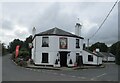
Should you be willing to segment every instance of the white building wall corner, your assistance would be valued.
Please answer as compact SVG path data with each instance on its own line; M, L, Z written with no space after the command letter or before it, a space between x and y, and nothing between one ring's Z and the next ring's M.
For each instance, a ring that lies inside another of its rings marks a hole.
M102 57L98 57L90 53L88 53L88 52L83 50L83 54L82 52L83 56L83 64L98 65L102 64ZM88 61L88 55L93 55L93 61Z
M59 53L59 51L68 51L70 52L70 56L68 56L67 61L67 65L70 66L74 66L74 65L76 61L76 53L78 53L82 52L81 55L82 53L83 59L83 63L86 63L87 61L88 60L84 58L88 58L83 54L83 50L82 51L83 47L83 41L84 40L80 39L80 49L76 49L76 38L70 37L66 37L68 40L68 49L60 49L59 46L59 38L61 37L65 37L63 36L49 36L49 47L42 47L42 36L36 36L36 51L34 54L35 44L35 39L33 40L33 44L34 48L32 50L32 57L34 60L36 65L37 64L44 64L53 65L55 67L60 67L60 62L59 60L57 66L55 63L56 59L60 59L60 56L57 56L57 53ZM42 53L49 53L48 57L49 55L49 63L41 63L42 61ZM72 64L69 64L70 59L72 60ZM35 53L35 58L34 56ZM53 43L54 42L56 43Z

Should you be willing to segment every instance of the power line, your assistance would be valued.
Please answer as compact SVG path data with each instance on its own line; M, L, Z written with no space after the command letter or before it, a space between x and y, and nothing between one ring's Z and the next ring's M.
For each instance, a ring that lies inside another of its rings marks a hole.
M88 40L94 37L101 28L105 22L112 11L116 5L118 1L118 0L114 3L114 5L113 6L103 21L97 30Z

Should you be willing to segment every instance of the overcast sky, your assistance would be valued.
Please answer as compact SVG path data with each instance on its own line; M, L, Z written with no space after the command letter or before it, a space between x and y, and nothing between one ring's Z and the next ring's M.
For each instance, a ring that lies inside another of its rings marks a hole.
M82 2L76 2L78 1L72 2L73 1L62 2L58 2L54 1L50 2L13 2L4 2L0 3L0 12L1 10L0 17L0 24L2 25L0 29L1 33L0 34L0 40L6 44L8 45L9 43L10 42L18 38L22 40L25 40L25 38L32 34L32 28L35 27L36 27L37 33L56 27L57 27L66 31L73 33L75 32L75 23L77 22L77 18L79 18L82 25L81 36L85 38L84 42L86 42L87 39L93 35L100 25L105 18L108 13L116 0L112 0L112 2L85 2L82 0ZM99 31L90 41L91 45L92 44L99 41L99 42L103 42L109 45L115 43L118 39L118 6L117 4L108 18L105 23Z

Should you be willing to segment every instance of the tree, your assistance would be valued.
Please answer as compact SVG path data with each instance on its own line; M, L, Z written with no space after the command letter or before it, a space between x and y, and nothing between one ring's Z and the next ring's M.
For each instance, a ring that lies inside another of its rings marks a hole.
M115 55L116 55L117 49L117 42L113 44L110 48L110 53L114 54Z
M32 35L28 36L30 37L27 37L24 43L25 48L26 48L29 53L29 54L30 59L32 55L31 51L31 48L29 47L29 43L32 43Z
M4 43L1 44L2 51L1 49L2 53L2 56L6 54L7 52L7 48L6 48Z
M119 41L115 43L110 47L110 52L115 55L116 60L116 64L120 65L120 41Z
M29 49L29 43L32 43L32 35L29 36L29 38L28 36L24 42L24 46L28 51Z
M8 47L10 52L11 52L11 53L15 51L17 45L20 45L20 48L27 49L28 52L29 50L29 43L33 42L32 41L32 36L30 35L31 36L27 37L25 41L19 40L21 39L15 39L11 42L10 42Z
M23 41L22 41L18 39L14 39L11 43L10 41L8 48L9 46L9 52L11 53L15 51L17 45L20 45L21 48L23 45Z
M106 44L104 43L96 42L98 43L96 43L90 46L92 47L89 47L89 50L93 51L97 48L101 49L100 50L100 52L107 52L108 50L108 48Z

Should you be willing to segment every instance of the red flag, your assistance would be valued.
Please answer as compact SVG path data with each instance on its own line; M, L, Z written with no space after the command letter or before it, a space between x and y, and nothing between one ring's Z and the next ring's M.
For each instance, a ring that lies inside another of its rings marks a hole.
M15 51L16 55L15 57L17 58L19 53L19 47L21 46L17 45L16 48L16 53Z

